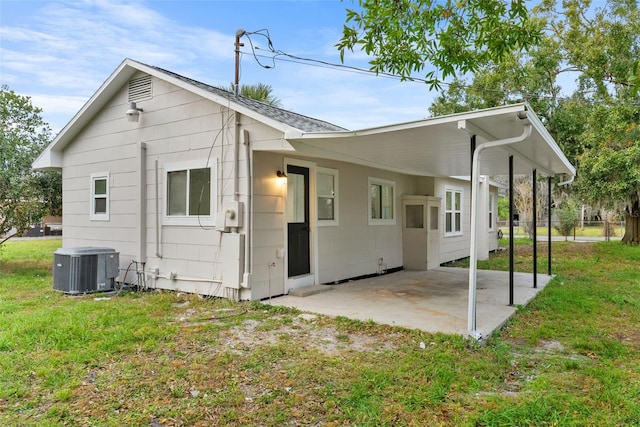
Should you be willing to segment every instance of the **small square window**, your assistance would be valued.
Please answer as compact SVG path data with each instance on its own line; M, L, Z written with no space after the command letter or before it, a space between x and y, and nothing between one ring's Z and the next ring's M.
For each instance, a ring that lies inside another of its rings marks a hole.
M374 178L369 178L369 225L390 225L395 224L395 213L396 209L395 192L395 183L391 181L382 180Z
M109 172L104 172L102 173L95 173L90 175L91 195L90 220L99 221L109 221Z
M318 225L338 225L338 199L337 195L338 181L338 170L323 168L318 168L316 184Z
M215 167L190 167L194 164L165 165L166 173L166 197L164 222L168 224L185 225L210 225L214 223L212 202L216 200L215 193L215 187L212 183L212 177L215 177Z
M462 235L462 189L445 189L445 236Z

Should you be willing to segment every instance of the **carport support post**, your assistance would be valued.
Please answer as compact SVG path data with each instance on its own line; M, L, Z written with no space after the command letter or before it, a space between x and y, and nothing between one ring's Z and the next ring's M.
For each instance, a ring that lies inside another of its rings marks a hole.
M533 203L532 207L533 225L533 287L537 289L537 173L536 169L533 169L532 178L533 183L532 186L532 191Z
M474 175L473 155L476 149L476 136L475 134L470 136L470 177L472 181L470 186L471 190L472 193L473 191L473 187L474 187L473 183Z
M514 214L514 189L513 166L513 154L509 158L509 229L510 233L509 244L509 305L512 306L514 302L514 220L513 222Z
M552 188L552 178L550 175L548 178L548 275L552 275L552 242L551 238L552 216L552 194L551 196Z

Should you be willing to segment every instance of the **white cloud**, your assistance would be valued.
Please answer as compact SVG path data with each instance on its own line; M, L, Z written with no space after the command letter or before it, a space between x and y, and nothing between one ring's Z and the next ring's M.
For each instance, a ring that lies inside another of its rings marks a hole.
M102 0L94 2L75 2L48 4L37 19L38 28L32 29L10 26L2 28L0 35L3 40L13 42L20 50L5 49L3 53L3 67L10 73L17 72L42 84L75 90L87 74L107 76L109 71L105 70L105 62L110 67L121 62L126 56L153 64L169 67L200 56L204 51L209 58L222 57L231 57L232 53L228 47L232 44L232 38L213 31L180 26L143 5Z
M48 3L38 10L39 3L34 3L33 18L28 25L4 22L0 28L2 81L18 92L31 95L35 104L43 109L47 120L55 130L61 129L126 57L173 71L209 84L227 86L234 78L234 56L233 47L235 32L227 33L180 22L153 9L160 3L146 3L117 0L85 0ZM275 69L267 70L259 66L251 55L243 55L241 65L241 84L267 83L272 86L275 96L282 100L285 108L351 128L366 127L426 117L429 102L425 86L388 79L278 61ZM342 26L319 28L299 23L289 34L289 28L278 28L279 40L273 40L275 48L303 57L321 59L334 63L339 63L339 54L334 45L339 39ZM367 68L366 56L359 52L345 56L345 62ZM256 37L257 44L266 49L266 40ZM246 53L249 49L248 39L243 39ZM227 18L215 15L213 21Z

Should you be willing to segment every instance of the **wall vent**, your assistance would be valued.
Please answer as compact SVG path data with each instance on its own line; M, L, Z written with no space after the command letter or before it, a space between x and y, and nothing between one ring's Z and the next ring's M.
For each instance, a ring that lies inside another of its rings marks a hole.
M135 102L152 98L152 84L151 75L146 76L130 80L128 90L128 102Z

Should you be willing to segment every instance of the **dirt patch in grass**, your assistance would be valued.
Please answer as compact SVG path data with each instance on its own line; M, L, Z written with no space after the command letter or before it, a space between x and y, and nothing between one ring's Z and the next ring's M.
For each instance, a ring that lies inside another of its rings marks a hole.
M395 345L386 337L371 334L339 331L336 327L326 324L324 317L316 314L302 313L295 316L287 315L278 315L265 319L259 320L251 318L244 319L241 323L220 329L217 351L227 350L237 354L246 354L253 351L258 347L269 345L275 345L284 341L299 348L314 349L326 355L335 355L343 351L384 351L394 349ZM177 323L185 329L206 327L248 312L248 308L223 309L211 310L194 308L186 301L173 305L185 308L184 312L178 315Z
M260 328L262 322L254 320L247 320L241 325L230 328L224 331L222 338L228 347L242 351L250 351L257 346L268 344L275 344L284 339L300 348L313 348L327 355L335 355L342 351L383 351L395 348L393 344L379 336L342 332L331 326L323 326L318 323L318 317L314 315L301 314L293 319L292 324L274 329L268 329L264 330Z

